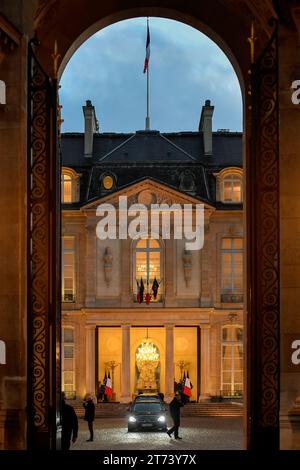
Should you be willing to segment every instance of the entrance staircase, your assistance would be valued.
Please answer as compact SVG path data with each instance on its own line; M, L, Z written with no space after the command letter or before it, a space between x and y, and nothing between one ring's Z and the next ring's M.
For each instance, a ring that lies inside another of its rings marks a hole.
M241 417L243 414L243 406L241 403L227 402L216 403L208 402L202 402L198 403L187 403L182 410L181 415L185 417ZM97 403L95 412L96 418L114 418L125 417L128 413L129 404L119 403L113 403ZM71 404L74 408L78 417L84 417L84 409L81 402L68 400L68 403Z
M189 403L185 405L181 413L182 416L189 417L239 417L243 416L243 403L225 402L201 402L199 403Z

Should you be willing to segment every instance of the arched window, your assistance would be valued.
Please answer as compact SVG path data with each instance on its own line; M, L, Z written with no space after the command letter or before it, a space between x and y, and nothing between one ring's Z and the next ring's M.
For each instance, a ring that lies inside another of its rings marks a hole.
M2 80L0 80L0 105L5 105L6 103L6 85L4 81Z
M223 396L241 396L243 393L243 329L239 326L230 325L222 327L222 347L221 388Z
M78 174L73 170L67 168L63 168L61 176L61 202L65 204L76 202L79 200L79 182L80 174Z
M222 198L223 202L228 203L238 203L242 202L242 180L241 176L233 174L229 175L227 175L223 180L223 196Z
M62 367L62 389L65 393L67 398L72 399L76 399L75 382L75 351L74 329L71 327L63 327Z
M242 203L243 199L243 170L238 167L231 167L229 168L225 168L219 172L213 174L216 178L216 200L225 203Z
M162 249L159 241L155 239L142 239L137 241L134 248L133 265L133 286L134 300L139 303L149 302L158 302L162 300L162 282L163 278L162 273Z

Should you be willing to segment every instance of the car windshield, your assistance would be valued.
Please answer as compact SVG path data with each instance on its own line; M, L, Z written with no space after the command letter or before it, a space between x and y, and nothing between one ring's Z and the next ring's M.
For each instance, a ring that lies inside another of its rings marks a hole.
M140 403L136 403L134 407L134 412L141 413L145 412L146 413L150 412L153 413L157 413L162 411L162 407L160 403L152 402L142 403L144 402L138 402Z
M160 400L159 397L155 396L144 396L142 397L136 397L136 401L158 401Z

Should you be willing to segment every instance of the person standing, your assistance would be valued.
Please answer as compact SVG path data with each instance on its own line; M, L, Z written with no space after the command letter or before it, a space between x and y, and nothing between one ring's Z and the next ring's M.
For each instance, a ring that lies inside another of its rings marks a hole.
M181 397L179 393L176 393L174 397L169 406L170 410L170 412L173 422L173 427L168 430L167 433L170 438L173 433L174 433L174 438L177 439L183 439L177 434L179 433L180 419L180 408L184 406L183 402L181 401Z
M70 450L71 438L73 443L76 442L78 434L78 421L77 416L73 407L66 403L66 396L64 392L62 392L62 407L61 411L62 421L62 450Z
M87 395L83 405L85 409L85 414L84 419L88 424L88 428L90 432L90 438L86 440L88 441L86 442L92 442L93 440L94 435L93 428L93 424L95 417L95 405L93 401L93 399L91 395Z

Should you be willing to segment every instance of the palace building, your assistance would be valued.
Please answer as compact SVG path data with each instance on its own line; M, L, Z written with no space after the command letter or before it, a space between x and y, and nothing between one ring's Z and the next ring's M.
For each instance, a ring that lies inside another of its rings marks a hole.
M206 399L210 395L244 393L243 413L244 448L255 450L300 449L300 365L299 361L300 321L299 309L300 287L300 105L295 103L300 72L299 38L300 30L299 2L292 0L231 1L213 0L198 3L185 1L129 0L102 2L95 0L12 0L0 2L0 190L1 212L0 277L0 449L40 450L61 449L61 382L69 397L81 397L88 391L95 392L108 367L113 376L115 400L126 402L142 389L160 390L168 398L181 374L188 371L193 385L192 400ZM243 104L243 135L225 131L211 132L212 106L207 102L203 109L199 132L178 133L140 132L129 134L104 134L97 126L95 111L89 101L84 108L86 126L84 134L61 135L62 174L59 160L57 130L61 121L58 95L61 77L72 54L95 32L121 20L152 15L186 23L210 37L224 51L234 68L240 84ZM98 205L106 203L116 207L120 197L128 196L128 204L205 204L204 248L198 251L186 251L185 240L163 238L160 226L156 227L158 238L101 240L96 235ZM63 205L58 196L61 181ZM61 219L63 257L61 262Z
M180 382L184 373L188 373L192 384L192 401L205 400L212 396L243 397L243 348L243 201L242 134L224 129L212 133L213 107L208 99L202 109L198 132L161 133L157 131L139 131L130 134L102 133L91 100L83 108L85 133L66 133L61 135L62 259L62 386L69 398L81 398L87 393L95 393L107 372L113 379L114 401L129 402L139 391L160 391L168 401L174 392L174 381ZM174 238L174 222L177 216L171 217L170 238L164 237L161 217L154 237L144 234L142 239L133 240L129 238L101 239L97 237L96 228L100 219L96 209L101 204L111 204L119 212L119 196L126 196L128 205L141 204L149 208L152 204L167 205L175 209L189 203L193 208L198 204L204 204L204 247L200 250L186 250L186 240Z

